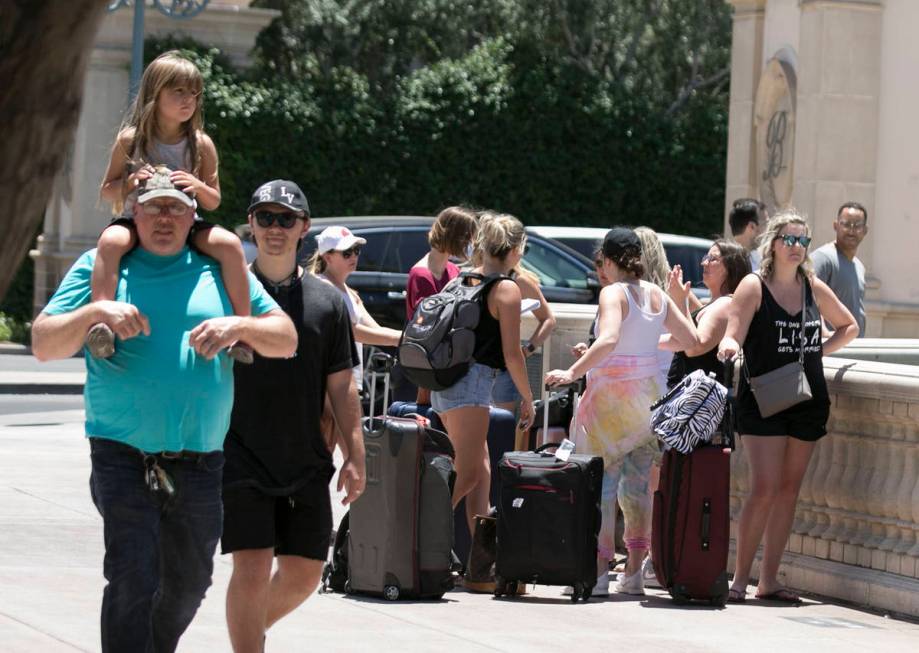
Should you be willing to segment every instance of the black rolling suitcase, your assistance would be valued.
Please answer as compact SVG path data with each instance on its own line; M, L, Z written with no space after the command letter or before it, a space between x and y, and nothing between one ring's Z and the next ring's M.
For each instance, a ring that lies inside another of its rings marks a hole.
M447 435L432 428L424 418L386 417L366 417L363 422L367 480L366 488L361 498L353 503L348 514L347 570L346 592L376 595L392 600L403 598L441 598L445 592L453 589L456 563L453 553L453 528L452 491L455 474L453 463L454 452ZM383 375L388 393L388 371L392 361L381 358L371 363L372 394L375 394L377 376Z
M558 445L548 444L534 451L506 453L499 464L500 488L497 524L496 596L516 594L518 582L552 585L569 585L573 587L572 601L589 599L596 582L598 535L601 523L600 498L603 469L603 458L572 453L565 462L546 450Z
M728 599L729 579L727 568L730 533L730 452L734 448L732 379L733 363L725 365L725 385L728 389L725 410L720 426L721 437L717 442L702 444L686 455L670 448L663 456L659 488L654 494L652 532L652 556L656 577L677 604L694 600L705 601L722 607Z

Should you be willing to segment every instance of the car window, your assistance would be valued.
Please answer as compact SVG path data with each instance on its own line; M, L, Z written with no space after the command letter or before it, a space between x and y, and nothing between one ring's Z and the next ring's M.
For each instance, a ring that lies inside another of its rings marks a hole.
M388 247L390 236L389 232L353 230L354 234L368 240L362 247L361 253L358 261L357 270L377 272L384 271L384 264Z
M408 273L411 267L425 255L430 249L427 237L428 229L406 229L398 231L391 232L388 246L381 271L397 273Z
M542 241L529 238L528 243L528 249L521 262L523 268L535 274L539 277L541 285L552 287L588 288L587 278L583 269L561 256L557 249L552 248Z
M593 260L594 255L601 243L599 239L561 237L554 239L573 249L589 259Z
M701 259L707 253L709 248L690 245L665 245L665 249L670 266L680 265L682 268L684 281L690 281L693 287L702 286L702 276Z
M389 239L390 233L371 230L354 229L352 233L366 239L367 243L363 245L357 268L361 271L380 271L383 266L384 259ZM298 255L298 261L304 266L317 248L316 237L323 229L316 228L311 230L304 239Z

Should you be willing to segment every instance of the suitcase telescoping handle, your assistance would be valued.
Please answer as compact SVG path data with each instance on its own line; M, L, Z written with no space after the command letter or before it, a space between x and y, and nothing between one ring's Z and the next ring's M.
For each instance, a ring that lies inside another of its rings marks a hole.
M735 448L735 399L733 385L736 359L732 359L724 361L724 368L723 372L724 384L727 390L724 415L721 424L721 436L722 444L726 453L732 452Z
M558 391L564 389L573 390L572 409L576 415L577 410L578 396L582 394L585 386L585 379L582 377L569 384L551 386L545 383L545 399L543 403L543 423L542 427L543 437L547 437L548 431L549 405L553 398L551 394L553 390Z
M378 351L373 353L370 358L368 365L368 371L371 376L371 391L369 407L370 429L375 431L374 417L376 394L377 377L383 374L384 380L383 405L383 413L385 417L390 389L390 372L395 363L395 358L387 353Z

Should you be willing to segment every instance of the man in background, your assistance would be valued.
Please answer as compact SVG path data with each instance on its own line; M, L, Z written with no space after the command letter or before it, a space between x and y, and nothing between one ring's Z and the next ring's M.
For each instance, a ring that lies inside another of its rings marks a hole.
M839 209L833 226L836 236L835 241L826 244L815 250L811 256L817 277L826 283L854 316L860 330L859 337L865 337L866 316L864 306L865 282L865 267L856 255L858 247L867 234L867 212L864 206L856 202L846 202Z

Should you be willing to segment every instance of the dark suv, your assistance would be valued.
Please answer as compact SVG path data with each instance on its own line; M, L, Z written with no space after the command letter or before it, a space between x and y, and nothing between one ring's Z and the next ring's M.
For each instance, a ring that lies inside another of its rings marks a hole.
M298 258L304 263L316 249L315 236L330 225L346 226L355 234L368 240L362 249L356 271L349 276L347 284L359 292L370 313L383 325L401 329L405 321L405 292L409 269L430 250L426 236L435 219L430 217L373 216L366 217L314 218ZM597 303L599 285L589 260L561 243L530 233L528 237L528 248L521 265L539 277L543 293L549 302L582 303Z

